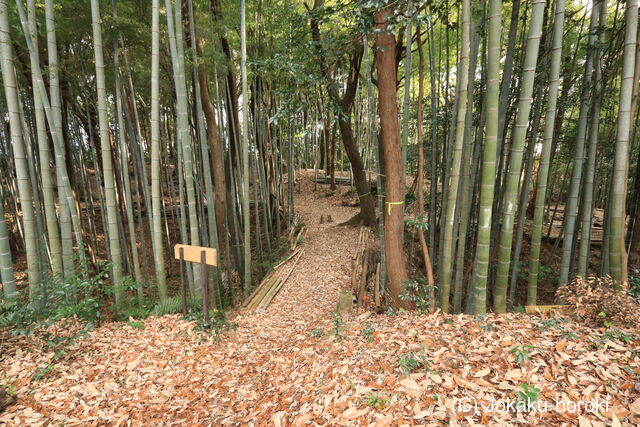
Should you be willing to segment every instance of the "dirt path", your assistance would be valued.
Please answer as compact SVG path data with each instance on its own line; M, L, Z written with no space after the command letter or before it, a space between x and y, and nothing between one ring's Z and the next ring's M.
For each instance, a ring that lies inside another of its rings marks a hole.
M307 234L301 246L304 251L295 269L268 309L240 319L239 322L242 327L239 331L240 336L261 334L260 330L267 328L271 330L279 328L286 328L288 334L313 329L320 322L331 320L340 289L346 289L350 286L351 260L357 238L357 228L336 225L349 219L358 211L354 208L342 206L340 197L326 197L328 186L319 184L315 192L311 171L302 171L298 178L300 186L296 185L294 206L297 214L301 216L308 230ZM331 215L333 222L320 224L320 216L326 218ZM343 192L345 187L340 188Z

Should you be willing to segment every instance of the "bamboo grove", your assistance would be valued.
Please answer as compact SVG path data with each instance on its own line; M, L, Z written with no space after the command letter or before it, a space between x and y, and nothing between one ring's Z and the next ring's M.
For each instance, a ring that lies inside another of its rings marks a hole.
M407 293L425 295L431 310L483 314L554 301L555 290L581 275L611 276L622 293L635 284L640 261L640 159L637 127L640 72L637 0L473 0L454 1L380 0L147 0L0 0L0 50L3 90L0 133L0 272L5 296L28 300L36 309L51 300L55 283L90 282L103 270L116 313L131 301L164 301L176 295L178 271L171 251L176 242L218 248L219 261L209 285L217 309L238 305L287 253L286 231L299 225L295 213L297 173L311 169L318 183L323 175L333 191L348 191L360 212L343 226L368 226L380 252L380 283L389 306L413 308ZM186 269L190 292L199 296L198 264ZM75 299L77 290L63 287L65 299Z

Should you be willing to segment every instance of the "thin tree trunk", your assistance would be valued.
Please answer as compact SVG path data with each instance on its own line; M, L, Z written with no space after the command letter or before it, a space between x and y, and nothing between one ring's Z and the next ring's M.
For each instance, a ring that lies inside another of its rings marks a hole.
M595 73L592 92L591 116L589 130L589 140L584 178L584 183L582 204L581 211L581 227L579 249L578 276L586 277L588 272L588 265L593 217L593 210L594 206L593 202L594 182L596 167L596 158L599 133L600 116L602 92L602 46L604 46L606 33L603 29L606 25L606 14L607 4L606 0L601 0L599 3L598 42L596 46L596 51L594 55L594 67Z
M457 75L458 98L457 105L455 136L452 154L452 161L449 175L448 198L445 215L442 264L442 276L439 280L440 284L440 304L443 312L449 312L450 288L452 276L452 263L455 246L453 240L454 224L456 217L456 212L460 174L462 163L465 122L467 107L467 102L469 71L470 41L470 22L471 8L469 0L462 0L462 25L461 46L459 67L460 71Z
M593 59L597 35L596 30L598 19L598 9L597 0L593 0L588 38L587 53L580 102L580 111L579 115L573 165L568 197L564 212L563 227L562 257L559 275L559 286L566 285L569 281L571 263L574 256L572 243L576 234L576 225L578 201L582 180L582 173L585 157L584 148L587 132L590 103L591 84L593 72Z
M241 0L240 10L241 14L241 69L242 91L242 110L243 114L242 127L242 148L243 176L242 185L243 189L242 194L243 199L244 263L244 288L247 296L251 287L252 262L251 261L251 230L249 199L250 199L249 188L250 165L249 164L249 129L248 122L249 118L248 97L247 72L246 19L245 0ZM293 176L290 169L289 171L289 181ZM257 209L255 213L257 216Z
M417 118L417 133L418 155L417 190L418 216L424 220L424 152L423 129L422 125L423 115L424 79L424 54L419 25L416 30L417 40L417 46L419 58L419 68ZM431 313L435 312L435 285L429 252L424 233L422 229L418 229L417 231L422 249L427 281L429 300L429 309Z
M159 87L160 21L160 0L152 0L152 39L151 62L151 178L153 233L154 237L153 245L155 277L161 301L165 301L167 297L167 289L163 242L161 218L162 206L162 193L160 171L161 167L160 152L160 98Z

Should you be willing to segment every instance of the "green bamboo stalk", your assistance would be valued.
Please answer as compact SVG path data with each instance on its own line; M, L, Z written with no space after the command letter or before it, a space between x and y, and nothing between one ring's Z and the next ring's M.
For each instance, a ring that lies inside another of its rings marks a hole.
M594 182L596 167L596 156L599 133L600 116L602 92L602 48L605 42L605 33L607 5L606 0L601 0L599 4L598 42L595 47L596 51L594 58L594 69L595 73L593 81L591 115L590 113L589 136L581 212L581 226L579 247L578 268L578 274L582 277L586 277L588 272L588 263L590 247L591 231L593 219L593 210L594 206L593 201Z
M527 161L524 167L524 175L520 192L520 198L518 204L518 218L516 228L516 242L512 264L512 268L509 287L508 310L512 310L514 304L519 276L520 270L520 260L524 231L524 227L527 214L526 210L531 186L530 182L535 159L535 149L537 142L542 111L543 102L541 90L535 89L538 93L535 98L533 118L531 127L527 152Z
M10 30L6 0L0 0L0 40L1 64L4 88L8 111L15 168L23 222L29 286L29 294L30 300L39 309L41 302L41 278L39 270L38 244L32 194L30 183L22 126L20 116L17 84L14 65ZM11 293L15 293L15 289L9 289Z
M443 311L448 313L449 309L450 290L452 274L452 265L454 246L453 238L455 215L457 205L460 171L462 164L465 121L467 110L467 97L468 93L470 46L470 27L471 7L470 0L462 0L462 27L459 72L457 76L458 95L455 136L452 157L452 164L449 178L448 199L445 216L442 263L442 275L439 279L440 283L440 304Z
M110 140L105 80L101 20L98 0L91 0L91 6L93 37L96 77L99 129L101 149L104 187L109 235L109 244L112 268L114 292L116 307L120 307L123 301L122 280L122 257L118 226L118 217L113 165Z
M518 187L520 182L522 161L527 128L532 101L533 87L542 28L542 24L545 0L533 0L530 24L525 55L518 109L513 134L504 201L505 201L502 213L502 226L500 234L498 265L494 287L493 303L495 311L499 313L505 312L507 307L507 289L513 239L513 229L518 197Z
M50 164L51 160L48 137L46 130L46 122L44 108L38 92L36 77L34 70L40 66L36 63L37 57L31 56L33 96L37 133L37 137L44 207L51 259L51 263L52 273L57 276L62 276L63 272L63 268L62 251L58 226L54 194L54 184L51 177L51 168ZM27 5L29 28L31 37L34 41L34 46L37 51L37 27L35 15L35 0L28 0Z
M568 284L571 266L574 257L573 246L574 238L577 234L576 225L578 201L581 188L584 162L585 158L584 147L586 139L590 106L590 96L593 71L593 62L596 38L596 30L598 19L598 0L593 0L590 22L583 85L581 89L580 108L571 179L563 221L563 229L562 258L560 268L558 285L562 286Z
M626 214L625 206L627 190L627 183L631 120L631 101L635 62L635 53L637 38L638 14L638 0L628 0L626 4L625 33L621 82L620 87L620 98L616 131L616 140L612 182L611 200L609 206L610 212L610 250L609 259L611 276L618 287L627 284L627 256L624 241L625 218Z
M73 255L72 228L71 208L65 195L64 175L66 175L66 158L64 144L54 145L54 151L57 183L58 189L59 216L63 270L65 277L73 275L74 264ZM60 94L56 29L53 0L45 0L45 19L47 38L47 47L49 78L49 85L52 119L54 126L51 130L52 139L57 135L62 137L62 122Z
M476 258L474 288L474 311L477 315L486 313L486 298L488 267L490 252L489 244L490 240L492 211L494 194L498 124L499 72L500 62L500 45L502 0L489 0L487 79L486 97L487 97L486 111L485 138L482 163L480 199L480 212L478 222L478 233L476 249Z
M542 228L550 164L551 150L552 149L557 108L558 92L562 54L562 48L565 12L565 0L556 0L552 39L551 61L544 130L543 143L536 185L536 192L534 216L532 225L529 264L529 272L527 294L527 305L533 305L537 304L537 286L539 270L540 247L542 234Z
M14 275L12 258L6 221L4 207L4 195L2 190L2 186L0 186L0 280L1 280L5 297L10 298L18 295Z
M431 154L430 177L429 225L429 246L432 266L434 264L436 251L435 243L435 239L437 212L437 200L438 178L437 168L438 148L438 131L437 127L438 105L438 96L436 86L436 78L438 72L434 64L435 52L434 24L431 15L431 9L429 9L428 16L430 32L427 40L430 52L429 57L430 93L431 117L430 123L431 133Z
M240 8L241 18L241 26L240 30L241 42L241 70L242 92L242 161L243 165L242 178L242 197L244 236L244 287L245 293L249 293L251 286L251 275L252 271L250 235L251 229L249 206L249 177L250 173L249 158L249 146L248 123L249 119L248 96L247 73L246 11L245 0L241 0ZM291 170L289 170L289 180L293 180L293 175Z
M193 156L188 118L187 92L186 87L184 54L182 28L181 2L175 3L175 11L171 0L166 0L166 10L173 70L177 103L177 140L182 150L182 159L184 166L184 179L185 183L188 209L190 243L195 246L200 246L198 218L197 214L193 164ZM194 277L199 277L199 266L196 262L192 267ZM200 296L200 281L196 281L194 289ZM184 199L180 198L182 205Z
M458 243L456 250L455 270L453 300L453 312L460 312L462 304L464 265L468 227L471 210L471 200L475 177L472 173L473 165L471 158L474 150L473 143L473 92L477 60L478 48L480 37L477 31L476 20L471 19L470 34L471 40L470 61L468 83L468 96L463 145L463 154L461 172L460 197Z

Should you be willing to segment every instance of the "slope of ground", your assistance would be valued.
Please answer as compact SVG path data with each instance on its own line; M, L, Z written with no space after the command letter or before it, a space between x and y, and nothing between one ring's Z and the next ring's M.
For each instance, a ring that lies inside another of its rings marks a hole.
M301 247L305 250L295 270L268 310L234 317L238 327L217 341L195 330L193 323L174 316L146 318L143 328L120 323L106 323L67 350L68 355L47 368L54 355L43 351L39 339L0 335L0 377L17 396L17 403L0 415L0 424L15 425L79 424L146 425L234 425L238 424L273 425L440 425L444 424L639 425L640 416L640 341L632 331L586 329L568 321L513 314L487 317L402 314L391 316L365 313L342 319L332 317L340 289L350 286L351 256L355 248L357 230L336 226L357 211L342 205L339 197L326 197L326 186L319 186L316 194L308 176L302 176L295 206L310 230ZM527 393L538 405L527 408L514 404ZM319 224L320 215L331 215L335 222Z

